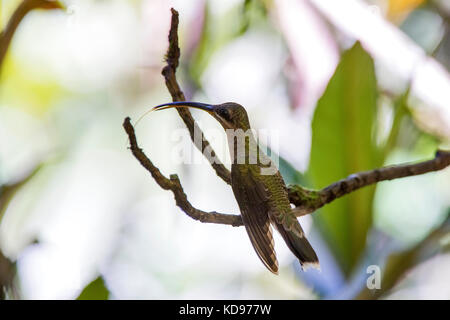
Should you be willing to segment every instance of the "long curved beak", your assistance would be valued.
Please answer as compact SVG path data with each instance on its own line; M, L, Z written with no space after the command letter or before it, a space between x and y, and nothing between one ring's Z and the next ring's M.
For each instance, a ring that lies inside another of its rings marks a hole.
M180 101L182 102L175 102L163 104L156 106L151 109L153 111L157 111L166 109L170 108L185 107L190 107L199 109L212 113L214 109L213 105L195 102L187 102Z

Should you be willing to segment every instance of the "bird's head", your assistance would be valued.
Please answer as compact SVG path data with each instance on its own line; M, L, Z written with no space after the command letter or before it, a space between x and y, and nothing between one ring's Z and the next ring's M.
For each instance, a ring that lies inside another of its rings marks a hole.
M163 104L157 106L152 109L156 111L171 108L190 107L206 111L210 114L222 125L224 129L241 129L245 131L250 129L249 121L246 110L242 106L238 104L233 102L229 102L221 104L215 105L201 103L195 102L175 102L171 103Z

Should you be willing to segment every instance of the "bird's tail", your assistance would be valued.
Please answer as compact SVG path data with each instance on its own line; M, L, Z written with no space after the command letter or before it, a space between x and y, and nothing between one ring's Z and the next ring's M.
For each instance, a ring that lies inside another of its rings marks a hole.
M281 224L275 223L276 227L291 251L299 260L304 271L309 267L320 269L319 261L317 256L314 250L304 235L300 237L295 233L293 231L287 230Z

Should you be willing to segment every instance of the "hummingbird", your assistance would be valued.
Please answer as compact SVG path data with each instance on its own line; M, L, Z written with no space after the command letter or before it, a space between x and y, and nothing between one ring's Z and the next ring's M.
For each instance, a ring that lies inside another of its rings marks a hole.
M231 186L239 207L243 223L252 245L258 256L266 268L274 274L278 274L278 263L274 246L272 226L279 232L290 250L298 259L304 271L309 266L320 268L318 258L314 250L306 238L303 230L294 213L289 201L287 187L280 173L276 167L271 171L266 172L263 170L273 166L271 159L260 148L251 129L248 116L244 107L239 104L231 102L215 105L196 102L182 101L158 105L152 109L156 111L171 108L189 107L206 111L216 119L226 131L229 149L232 162L231 167ZM244 141L239 144L237 131L245 133ZM257 157L251 156L256 152Z

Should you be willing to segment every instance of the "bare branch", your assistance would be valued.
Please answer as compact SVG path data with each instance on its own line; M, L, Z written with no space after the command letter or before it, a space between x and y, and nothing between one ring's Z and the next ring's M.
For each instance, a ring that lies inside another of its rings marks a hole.
M208 223L224 224L226 225L239 226L243 225L241 217L238 215L224 214L216 212L207 212L197 209L190 204L184 191L177 175L175 174L170 176L170 179L166 178L160 171L151 161L139 147L136 138L134 129L130 122L130 118L128 116L124 121L123 126L129 138L130 144L130 148L133 154L143 167L148 170L154 179L162 189L172 191L177 205L181 209L190 217L201 222Z
M291 202L298 206L297 213L298 216L313 212L323 206L338 198L350 193L363 187L383 181L424 174L429 172L438 171L443 169L450 165L450 151L437 150L434 159L417 163L392 166L382 168L353 174L346 178L336 182L321 190L317 191L304 189L298 186L292 186L288 189Z
M177 82L176 75L176 70L179 64L180 50L178 44L178 26L179 22L178 13L174 8L170 9L172 13L171 26L169 34L169 47L166 56L167 65L162 69L162 75L164 76L166 85L172 97L173 101L185 101L186 99ZM231 184L231 176L230 172L217 157L209 142L205 139L203 133L196 122L193 118L188 108L176 108L179 114L188 129L192 140L194 144L208 160L218 176L228 184ZM194 139L194 132L198 132L203 139ZM203 152L208 148L211 152Z
M31 10L36 9L63 9L63 7L58 1L36 0L23 0L14 12L9 20L4 32L0 33L0 68L6 55L6 53L8 48L11 42L13 36L17 28L23 19Z
M297 206L293 213L297 216L302 216L313 212L336 199L363 187L382 181L422 174L433 171L440 170L450 165L450 151L438 151L435 158L431 160L414 164L409 164L394 166L353 174L321 190L310 190L297 185L289 186L288 190L290 202ZM235 226L242 226L242 220L239 215L232 215L213 212L207 212L196 209L188 201L177 175L171 175L168 180L138 146L134 130L129 118L126 118L123 125L130 141L130 148L133 154L143 167L147 169L161 188L172 191L177 205L190 217L201 222L225 224ZM177 82L175 73L179 64L180 50L178 44L178 12L172 8L172 17L169 35L169 46L166 56L167 63L162 72L168 89L174 101L184 101L185 97ZM218 175L227 183L231 184L231 176L229 171L217 158L208 141L204 139L200 142L194 140L194 132L198 130L203 135L188 108L176 108L191 134L191 139L196 146L207 158ZM210 157L203 151L207 148L211 148Z

